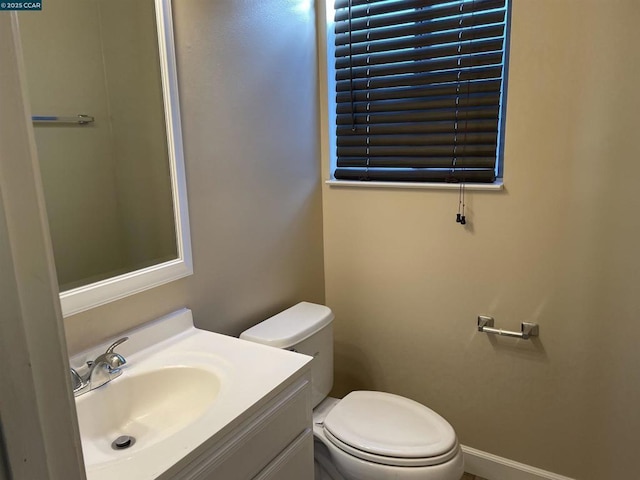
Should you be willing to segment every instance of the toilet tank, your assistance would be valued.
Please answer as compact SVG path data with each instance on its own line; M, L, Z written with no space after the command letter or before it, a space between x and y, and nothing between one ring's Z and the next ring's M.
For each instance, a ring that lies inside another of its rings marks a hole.
M301 302L288 309L269 318L242 333L239 338L246 340L301 353L314 357L311 363L312 385L312 402L314 408L327 396L333 385L333 344L332 323L334 316L331 310L326 306L305 302Z

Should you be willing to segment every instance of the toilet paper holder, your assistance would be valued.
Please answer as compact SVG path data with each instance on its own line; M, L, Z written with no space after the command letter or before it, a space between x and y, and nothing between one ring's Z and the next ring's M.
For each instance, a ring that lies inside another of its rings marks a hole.
M490 316L480 315L477 318L477 327L479 332L519 338L524 339L528 339L534 336L539 336L539 326L537 323L525 322L521 322L521 331L517 332L494 328L494 318Z

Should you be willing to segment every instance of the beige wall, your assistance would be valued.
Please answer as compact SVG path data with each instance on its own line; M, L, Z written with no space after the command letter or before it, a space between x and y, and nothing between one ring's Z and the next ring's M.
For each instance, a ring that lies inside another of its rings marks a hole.
M184 306L192 307L198 326L236 335L249 326L301 300L324 302L320 172L317 113L317 84L314 15L306 1L187 0L173 3L191 228L195 274L190 277L66 319L67 339L71 353L137 324Z
M634 0L513 0L505 160L505 192L468 192L466 229L455 223L457 191L324 188L325 271L327 304L336 312L336 394L359 387L389 390L424 402L451 421L465 445L582 480L622 479L637 471L637 433L640 428L639 320L640 304L640 219L636 184L640 174L640 144L637 138L640 74L639 31L640 3ZM521 320L540 323L540 339L531 342L492 337L474 331L477 314L493 314L499 327L518 331Z

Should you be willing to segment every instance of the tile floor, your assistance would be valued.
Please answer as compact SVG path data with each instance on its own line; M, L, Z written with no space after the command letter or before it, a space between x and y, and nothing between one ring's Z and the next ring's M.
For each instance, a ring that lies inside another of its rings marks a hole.
M467 473L464 473L464 474L461 480L487 480L487 479Z

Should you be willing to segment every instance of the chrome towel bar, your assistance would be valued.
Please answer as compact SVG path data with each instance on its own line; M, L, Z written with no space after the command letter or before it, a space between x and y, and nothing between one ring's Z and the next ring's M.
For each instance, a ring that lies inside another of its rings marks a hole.
M521 332L516 332L494 328L494 317L481 315L477 317L477 327L479 332L481 332L524 339L528 339L533 336L539 336L539 327L537 323L525 322L521 323Z
M44 115L36 115L32 116L32 121L35 123L55 123L76 124L85 125L94 122L94 117L89 115L81 114L70 116Z

